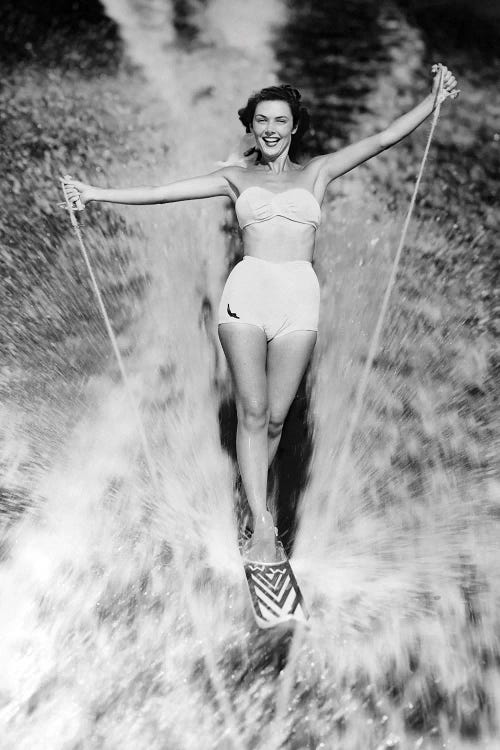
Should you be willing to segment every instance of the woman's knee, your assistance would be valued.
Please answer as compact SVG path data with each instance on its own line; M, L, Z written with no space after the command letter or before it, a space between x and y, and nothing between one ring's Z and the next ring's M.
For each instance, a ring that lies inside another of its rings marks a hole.
M271 439L278 437L281 435L283 428L285 417L279 414L275 414L271 413L269 417L268 428L268 434Z
M268 421L268 406L266 400L250 399L240 401L237 405L238 421L242 425L247 429L253 431L262 429L267 427Z

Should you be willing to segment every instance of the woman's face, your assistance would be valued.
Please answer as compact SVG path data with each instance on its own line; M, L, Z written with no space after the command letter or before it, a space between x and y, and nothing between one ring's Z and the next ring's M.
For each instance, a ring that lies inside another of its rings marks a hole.
M293 119L291 109L287 102L276 100L259 102L256 108L252 124L252 129L255 139L257 148L261 151L263 158L269 160L274 160L289 149L292 135L298 129L293 124Z

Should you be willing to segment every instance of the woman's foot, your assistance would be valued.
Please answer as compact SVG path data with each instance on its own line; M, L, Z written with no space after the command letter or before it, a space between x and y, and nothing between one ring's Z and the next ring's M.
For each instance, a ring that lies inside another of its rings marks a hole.
M265 513L254 518L254 528L253 535L245 547L245 554L253 559L268 562L276 561L276 545L275 543L277 531L274 525L272 514L267 511Z

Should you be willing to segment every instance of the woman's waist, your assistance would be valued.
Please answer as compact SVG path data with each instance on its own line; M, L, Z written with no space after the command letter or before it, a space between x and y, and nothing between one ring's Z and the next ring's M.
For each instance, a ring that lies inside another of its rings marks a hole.
M243 244L244 254L275 262L282 262L298 260L312 260L315 244L315 232L312 227L304 225L294 225L293 231L286 225L279 228L261 224L250 225L243 232Z
M280 268L293 270L294 269L305 268L313 269L312 260L304 259L303 258L279 260L259 257L253 255L245 254L240 262L246 262L258 264L269 267L271 271L274 268L278 269Z
M275 263L298 262L312 262L314 251L314 242L300 244L284 242L281 240L278 242L264 242L260 241L257 243L244 241L243 246L244 256Z

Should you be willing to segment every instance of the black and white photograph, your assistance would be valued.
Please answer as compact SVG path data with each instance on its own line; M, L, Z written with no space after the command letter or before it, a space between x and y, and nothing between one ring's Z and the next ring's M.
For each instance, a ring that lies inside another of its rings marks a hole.
M0 12L0 654L0 750L500 750L500 0L3 0Z

